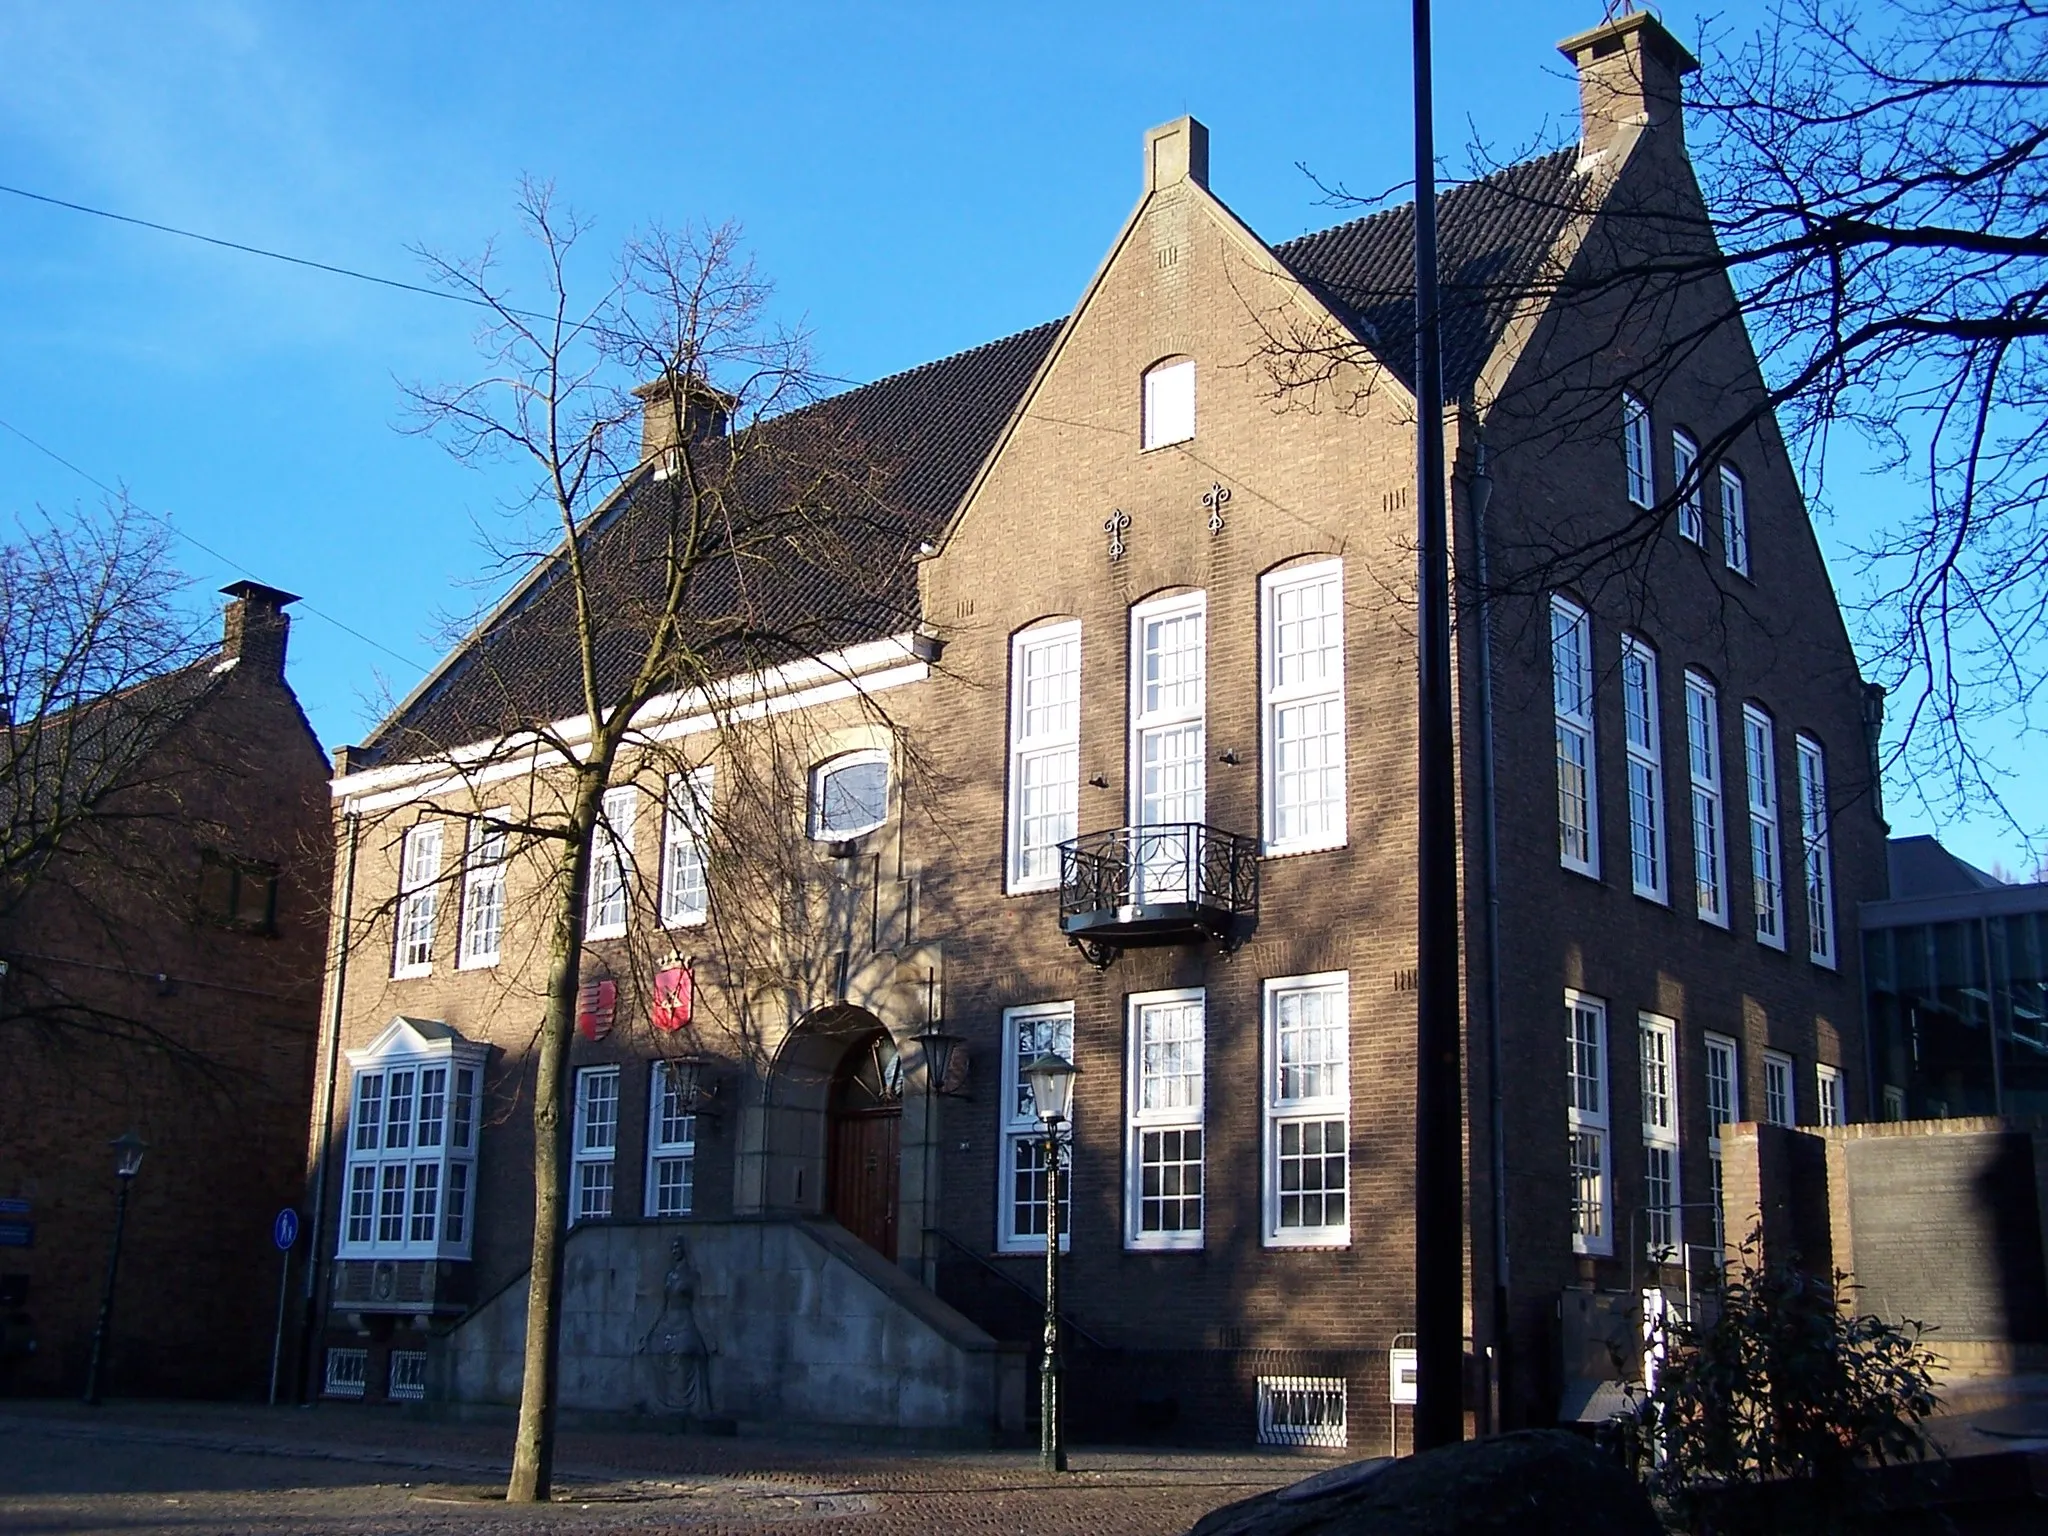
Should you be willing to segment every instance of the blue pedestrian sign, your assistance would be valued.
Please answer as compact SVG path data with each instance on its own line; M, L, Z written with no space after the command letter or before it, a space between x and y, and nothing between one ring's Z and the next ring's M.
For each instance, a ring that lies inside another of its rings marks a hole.
M272 1233L274 1245L281 1251L289 1251L295 1246L300 1228L300 1217L295 1209L289 1207L279 1210L274 1220Z

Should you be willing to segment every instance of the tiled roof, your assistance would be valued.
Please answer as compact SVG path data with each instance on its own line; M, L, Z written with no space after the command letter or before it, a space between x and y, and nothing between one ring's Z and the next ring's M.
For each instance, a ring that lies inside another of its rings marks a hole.
M761 663L764 625L797 655L907 630L915 619L915 569L903 555L944 527L1064 323L1056 321L840 394L758 429L832 442L840 483L863 482L854 498L876 515L849 514L855 533L831 550L791 548L783 557L716 574L691 595L692 616L722 615L728 630L743 610L749 622L723 653L734 673ZM521 590L364 744L360 762L438 751L582 711L567 584L543 578ZM1574 153L1566 151L1514 166L1439 198L1447 398L1465 393L1508 320L1518 285L1532 275L1570 213ZM1405 205L1282 244L1276 252L1405 382L1413 379L1413 208ZM658 580L661 518L653 481L642 479L591 541L588 561L602 606L623 613ZM632 627L615 624L600 648L600 670L620 681L638 655ZM871 569L887 573L877 591L848 591L849 551L875 556ZM736 487L739 497L786 494L780 481Z

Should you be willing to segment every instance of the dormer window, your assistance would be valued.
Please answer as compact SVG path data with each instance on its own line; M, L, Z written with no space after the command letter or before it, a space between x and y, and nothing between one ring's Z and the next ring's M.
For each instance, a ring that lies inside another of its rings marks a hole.
M887 755L880 751L864 750L838 756L818 765L812 772L810 819L810 837L822 841L843 841L877 829L887 820L889 776Z
M1195 434L1195 365L1192 359L1181 359L1156 364L1144 374L1142 447L1146 450L1191 440Z

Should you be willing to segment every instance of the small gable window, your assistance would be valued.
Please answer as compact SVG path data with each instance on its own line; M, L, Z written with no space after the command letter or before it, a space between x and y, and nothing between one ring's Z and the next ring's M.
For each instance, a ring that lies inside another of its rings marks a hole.
M214 850L204 850L201 856L199 904L202 917L220 926L257 934L274 934L275 926L278 868L273 864L237 859Z
M1144 375L1142 447L1146 450L1191 440L1195 434L1195 364L1190 358L1157 364Z
M814 839L834 841L855 837L880 827L887 820L888 792L888 762L884 752L869 750L845 754L818 765L812 772L810 834Z

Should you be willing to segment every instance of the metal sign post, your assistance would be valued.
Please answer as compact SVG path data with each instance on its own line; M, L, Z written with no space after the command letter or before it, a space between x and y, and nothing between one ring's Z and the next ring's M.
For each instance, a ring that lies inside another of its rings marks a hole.
M276 1324L270 1373L268 1403L274 1407L278 1400L278 1382L285 1320L291 1253L300 1231L300 1218L295 1208L286 1207L279 1211L273 1221L272 1237L274 1245L281 1252L281 1267Z

